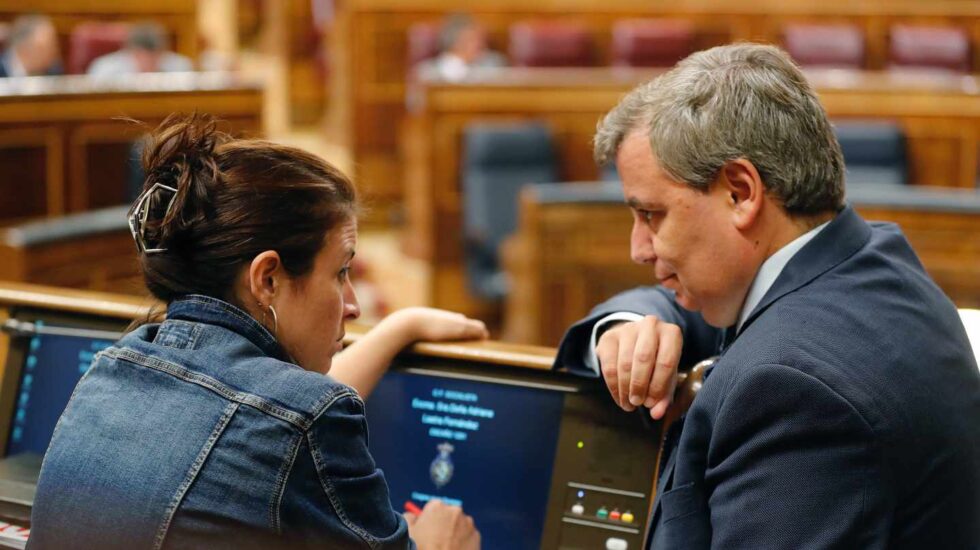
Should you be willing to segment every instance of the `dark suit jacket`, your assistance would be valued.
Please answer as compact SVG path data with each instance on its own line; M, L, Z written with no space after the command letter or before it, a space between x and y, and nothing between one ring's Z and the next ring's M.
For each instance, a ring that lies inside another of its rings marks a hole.
M692 407L667 435L667 454L653 515L650 542L654 548L980 548L980 374L956 308L926 274L902 233L892 224L868 224L848 207L792 258L708 376ZM639 289L613 299L570 330L562 344L558 364L576 370L593 323L609 312L624 309L660 315L684 328L686 362L709 356L717 352L722 332L706 326L700 316L679 309L666 289Z

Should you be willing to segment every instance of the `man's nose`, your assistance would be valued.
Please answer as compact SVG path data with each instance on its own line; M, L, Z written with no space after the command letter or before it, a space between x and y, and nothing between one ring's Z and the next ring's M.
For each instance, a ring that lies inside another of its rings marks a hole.
M631 236L631 257L632 261L638 264L652 264L656 258L654 251L653 241L654 237L649 228L638 220L634 221Z

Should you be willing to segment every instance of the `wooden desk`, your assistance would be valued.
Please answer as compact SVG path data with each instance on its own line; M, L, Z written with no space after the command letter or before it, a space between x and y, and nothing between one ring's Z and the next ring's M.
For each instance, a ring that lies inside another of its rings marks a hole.
M500 52L507 52L508 27L516 21L534 18L568 20L583 24L592 34L600 66L609 64L612 26L617 20L640 17L680 19L693 23L697 49L738 41L781 42L781 31L787 23L856 24L866 35L866 69L874 70L886 69L889 27L894 23L956 25L965 28L972 38L972 51L980 51L980 3L970 0L758 0L750 3L740 0L675 0L669 3L646 0L619 0L615 2L597 2L590 0L547 0L530 3L518 0L488 0L466 5L465 9L484 25L488 31L489 45ZM339 4L336 23L331 36L331 109L338 124L336 131L349 145L358 183L373 198L381 211L400 203L403 165L398 155L396 129L405 112L406 53L406 30L415 23L440 21L446 14L461 10L456 0L347 0ZM974 72L980 72L980 55L973 55Z
M127 224L128 206L119 206L95 211L41 219L0 229L0 280L49 285L59 287L80 288L138 295L147 294L140 271L135 246Z
M198 52L197 0L169 0L165 1L127 0L4 0L0 5L0 21L8 22L23 14L38 13L50 17L56 29L63 54L67 54L69 39L72 29L80 23L92 21L111 21L134 22L153 21L163 26L171 37L172 49L195 60Z
M610 197L602 202L540 202L534 189L527 189L521 196L520 228L505 248L505 265L513 287L505 306L503 340L556 346L567 328L586 315L591 308L619 292L633 287L656 284L650 267L633 264L629 256L629 237L632 219L621 198ZM884 206L867 201L854 206L865 219L895 222L899 224L929 273L958 307L977 308L980 304L980 214L973 212L954 212L923 208Z
M472 122L543 121L552 130L561 162L560 178L566 181L597 180L598 172L592 158L591 142L597 121L632 87L660 73L656 70L599 68L573 69L511 69L478 72L460 84L436 80L418 82L409 92L408 103L411 113L404 136L405 168L404 180L408 221L406 244L409 254L427 261L433 267L428 293L431 305L492 317L493 305L477 301L468 294L462 272L460 162L463 130ZM872 118L898 121L906 133L911 180L916 183L972 188L976 182L980 133L980 78L860 72L848 71L808 71L827 111L833 119Z
M122 119L129 118L142 121L153 127L173 112L205 111L227 121L227 129L236 133L258 134L261 130L262 87L227 73L139 74L119 80L92 79L86 76L38 77L0 79L0 172L5 176L0 182L0 225L31 217L77 212L126 202L127 161L131 145L146 130Z

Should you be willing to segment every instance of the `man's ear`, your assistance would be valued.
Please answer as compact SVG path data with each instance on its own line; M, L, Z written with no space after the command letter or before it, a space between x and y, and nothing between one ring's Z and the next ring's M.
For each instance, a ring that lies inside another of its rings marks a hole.
M249 290L255 300L265 306L271 305L281 283L280 279L284 274L280 257L276 251L268 250L259 254L252 261L247 272Z
M726 163L722 168L719 179L723 190L727 193L735 225L739 229L743 230L749 228L755 223L761 212L765 195L765 186L758 171L748 159L735 159Z

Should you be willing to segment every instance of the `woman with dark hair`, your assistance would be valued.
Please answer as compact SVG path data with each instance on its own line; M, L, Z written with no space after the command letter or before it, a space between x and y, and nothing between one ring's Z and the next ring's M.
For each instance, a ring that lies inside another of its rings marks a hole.
M77 387L56 428L41 471L32 517L31 548L267 548L271 547L382 548L420 548L479 548L479 536L471 519L458 508L431 501L420 516L398 514L392 509L385 481L368 452L363 400L372 390L396 352L413 341L487 337L483 323L444 311L416 307L396 312L341 354L344 323L360 314L348 275L357 237L357 202L352 182L331 165L305 151L261 141L237 140L217 131L211 117L170 117L159 127L144 151L145 188L131 210L130 221L147 287L168 308L165 322L143 325L100 354Z

